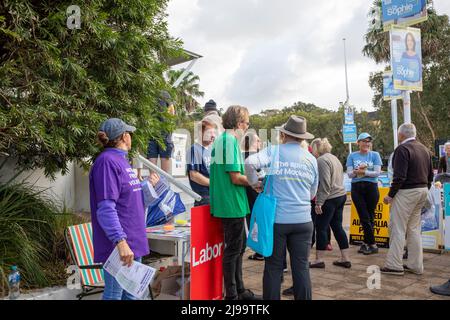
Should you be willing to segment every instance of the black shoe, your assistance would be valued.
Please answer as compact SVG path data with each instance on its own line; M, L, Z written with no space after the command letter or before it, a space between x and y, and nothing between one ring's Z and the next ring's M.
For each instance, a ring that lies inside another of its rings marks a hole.
M367 250L368 246L366 244L362 244L359 250L358 249L358 253L362 253Z
M321 269L325 268L325 262L311 263L310 261L309 266L311 268L323 268Z
M363 253L364 255L377 254L379 250L378 247L376 247L368 246L366 250L363 251Z
M351 262L349 261L335 261L334 260L333 265L346 268L351 268Z
M282 291L282 295L289 296L295 295L294 294L294 287L291 287Z
M380 272L386 274L388 274L402 276L404 275L404 271L402 270L396 270L384 267L382 268L380 268Z
M441 295L450 296L450 280L445 283L441 285L436 286L432 286L430 287L430 291L435 294Z
M239 294L238 297L239 300L262 300L262 296L258 295L255 295L251 290L247 289L246 290Z
M414 270L409 268L405 265L403 265L404 269L404 271L418 275L422 275L422 273L420 272L418 272Z
M264 261L264 256L261 255L257 253L253 253L255 254L249 256L248 259L251 260Z

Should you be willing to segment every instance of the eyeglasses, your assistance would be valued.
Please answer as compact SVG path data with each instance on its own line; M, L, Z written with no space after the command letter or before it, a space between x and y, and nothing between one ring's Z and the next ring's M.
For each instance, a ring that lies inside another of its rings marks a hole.
M371 143L371 140L360 140L360 142L369 143Z

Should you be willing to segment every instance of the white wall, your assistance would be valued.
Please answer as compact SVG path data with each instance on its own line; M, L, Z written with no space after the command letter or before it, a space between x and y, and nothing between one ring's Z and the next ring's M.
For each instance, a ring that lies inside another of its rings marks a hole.
M75 196L75 185L74 166L71 162L69 165L69 171L66 175L56 174L55 181L45 177L44 170L40 169L32 171L25 171L14 180L16 181L20 181L24 180L36 186L36 188L47 189L45 193L53 198L57 206L61 209L65 206L67 208L74 209L76 201ZM0 172L0 182L5 182L10 180L16 173L15 165L16 161L12 159L7 161L7 162ZM5 158L0 156L0 163L2 163Z

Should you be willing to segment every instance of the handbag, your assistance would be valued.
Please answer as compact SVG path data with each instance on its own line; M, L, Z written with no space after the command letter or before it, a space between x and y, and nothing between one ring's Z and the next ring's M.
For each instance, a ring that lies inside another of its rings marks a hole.
M251 216L249 231L247 241L247 246L251 248L251 249L265 257L271 256L273 251L273 240L275 216L276 215L277 199L273 195L273 175L269 175L266 178L265 184L263 192L259 194L254 204ZM275 163L274 162L276 151L274 153L271 164Z

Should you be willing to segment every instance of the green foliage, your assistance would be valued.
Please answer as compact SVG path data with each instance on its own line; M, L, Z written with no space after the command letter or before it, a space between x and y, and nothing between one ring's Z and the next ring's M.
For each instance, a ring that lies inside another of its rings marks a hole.
M316 137L324 138L328 138L333 147L333 152L344 164L348 155L348 146L343 143L342 127L344 122L344 111L341 107L338 111L332 111L318 107L313 104L309 104L298 102L292 106L281 109L270 109L262 111L261 113L250 117L251 127L257 131L261 129L268 129L268 139L271 139L270 134L270 130L285 123L291 115L304 116L307 120L307 130ZM369 131L377 140L377 135L376 131L377 123L376 119L371 119L366 111L361 113L355 113L355 122L358 128L358 132Z
M78 1L77 5L81 8L81 29L69 30L66 25L66 10L73 2L48 0L39 1L29 0L25 1L5 0L0 3L0 152L5 152L18 159L19 166L26 169L45 168L46 174L51 176L59 170L66 173L68 161L78 161L87 167L92 156L98 152L95 140L97 129L102 121L110 117L120 117L138 128L132 144L143 151L149 138L158 138L161 131L173 125L172 121L161 122L157 120L158 113L156 99L161 89L167 87L162 74L168 67L162 62L166 58L180 54L181 41L172 39L168 33L165 11L168 0L102 0Z
M64 238L64 230L67 226L80 223L81 219L75 215L67 212L60 212L54 204L54 200L45 194L44 190L40 190L25 182L12 182L17 175L9 181L0 185L0 296L7 294L7 277L10 265L17 265L22 275L21 287L28 288L42 287L64 283L66 262L68 257Z
M177 87L172 89L171 91L175 99L175 105L177 109L178 114L184 116L188 113L192 112L200 106L195 98L204 97L204 92L200 91L199 84L200 78L191 71L189 71L185 77ZM179 77L184 73L184 68L179 70L169 70L168 75L169 79L169 83L174 84Z

